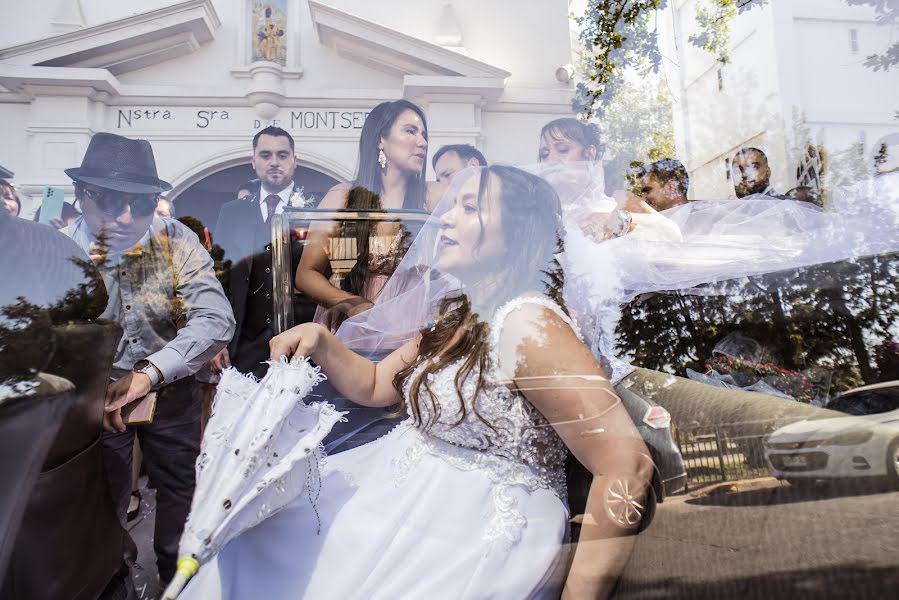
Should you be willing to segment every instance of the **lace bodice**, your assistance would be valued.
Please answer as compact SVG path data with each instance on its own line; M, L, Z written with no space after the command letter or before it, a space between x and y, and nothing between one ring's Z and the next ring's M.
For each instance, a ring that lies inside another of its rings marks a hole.
M532 488L544 487L552 489L562 498L566 498L564 467L567 450L553 428L538 410L524 396L509 390L498 370L498 359L495 353L503 323L508 315L528 303L540 304L556 312L577 331L576 327L555 303L543 297L526 297L511 301L498 310L491 323L490 343L492 355L484 389L475 397L477 370L473 370L462 384L462 400L456 391L455 378L464 360L460 360L429 376L430 393L422 386L420 406L424 423L432 423L424 432L424 437L444 442L454 448L473 450L482 455L474 459L479 467L488 467L495 480L522 483ZM421 365L407 378L404 392L408 396L411 384L425 366ZM465 403L465 416L460 420L462 401ZM431 409L432 401L438 410Z

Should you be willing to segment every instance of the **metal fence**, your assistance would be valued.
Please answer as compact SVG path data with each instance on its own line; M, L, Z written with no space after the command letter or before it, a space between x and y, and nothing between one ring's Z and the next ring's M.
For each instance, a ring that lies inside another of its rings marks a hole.
M674 436L684 461L688 477L688 487L711 483L767 476L769 472L764 453L764 439L767 434L747 433L747 429L751 430L756 428L747 428L745 423L738 426L724 425L672 426Z

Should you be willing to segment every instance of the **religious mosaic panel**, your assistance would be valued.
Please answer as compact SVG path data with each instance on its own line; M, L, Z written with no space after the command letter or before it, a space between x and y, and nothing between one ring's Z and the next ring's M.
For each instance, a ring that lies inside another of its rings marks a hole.
M287 0L252 0L249 4L251 12L252 40L252 62L264 61L273 62L286 66L286 36L288 32L287 19Z

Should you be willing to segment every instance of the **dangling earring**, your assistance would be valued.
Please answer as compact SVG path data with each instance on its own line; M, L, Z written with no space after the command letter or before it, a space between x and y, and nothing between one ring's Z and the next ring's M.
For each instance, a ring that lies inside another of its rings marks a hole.
M379 149L378 158L378 162L382 170L385 170L387 166L387 159L386 155L383 150L384 149Z

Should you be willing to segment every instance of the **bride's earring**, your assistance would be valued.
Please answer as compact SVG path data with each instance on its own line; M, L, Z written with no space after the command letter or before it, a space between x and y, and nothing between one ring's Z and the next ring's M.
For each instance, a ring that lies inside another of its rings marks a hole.
M385 170L387 166L387 159L386 155L383 150L384 149L379 149L378 158L378 162L382 170Z

